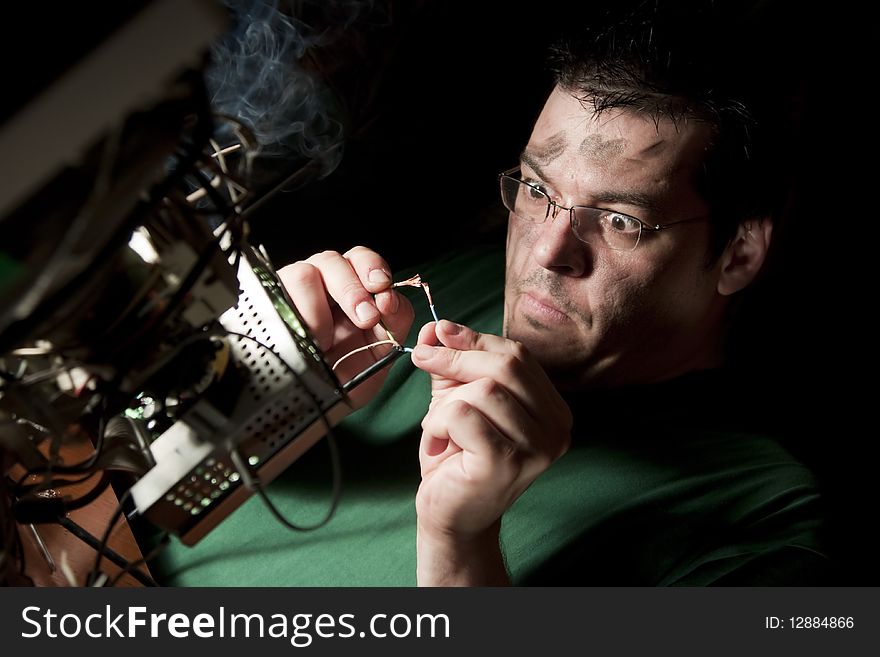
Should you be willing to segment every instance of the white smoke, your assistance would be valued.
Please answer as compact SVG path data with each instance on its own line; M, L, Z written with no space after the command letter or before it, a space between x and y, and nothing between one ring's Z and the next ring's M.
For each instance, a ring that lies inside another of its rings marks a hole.
M323 176L332 171L341 159L344 136L342 112L339 103L309 61L317 48L326 47L340 30L308 25L299 17L310 2L300 0L282 10L277 1L263 0L227 0L235 19L234 29L212 49L212 62L206 72L206 81L214 110L239 121L252 131L264 156L299 157L319 163ZM329 5L334 11L334 19L350 23L361 10L362 2L331 0L313 0L320 9L315 13L325 15Z

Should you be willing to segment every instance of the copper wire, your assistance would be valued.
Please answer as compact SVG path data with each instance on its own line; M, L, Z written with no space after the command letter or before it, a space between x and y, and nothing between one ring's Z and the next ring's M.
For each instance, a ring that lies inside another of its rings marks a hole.
M435 309L432 297L428 283L424 282L419 274L416 274L408 279L392 284L392 287L406 286L421 287L425 293L428 301L430 310L435 321L439 322L439 319Z
M331 369L335 371L339 364L354 354L371 349L377 346L388 344L407 352L411 352L412 348L402 346L380 318L379 325L388 336L388 340L381 340L355 349L339 358L332 367ZM434 307L429 285L421 279L420 275L417 274L405 280L397 282L392 284L391 288L404 286L419 287L423 289L426 295L429 305L430 310L435 321L439 321L437 314Z

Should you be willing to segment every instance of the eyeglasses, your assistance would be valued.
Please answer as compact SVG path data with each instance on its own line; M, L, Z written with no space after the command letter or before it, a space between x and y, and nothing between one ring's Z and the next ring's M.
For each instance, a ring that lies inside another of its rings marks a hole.
M572 230L578 239L592 245L623 251L631 251L636 248L644 231L659 231L678 224L706 220L705 216L680 220L664 224L648 224L635 217L616 211L585 206L564 207L555 202L538 184L524 181L513 175L519 172L520 167L515 167L500 174L500 185L503 204L508 210L521 219L538 224L543 224L550 215L555 219L560 211L568 210Z

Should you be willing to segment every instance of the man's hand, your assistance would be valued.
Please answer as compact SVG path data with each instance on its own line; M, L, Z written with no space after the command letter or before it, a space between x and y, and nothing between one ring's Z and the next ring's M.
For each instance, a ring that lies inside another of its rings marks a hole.
M418 576L420 585L499 584L507 580L497 540L501 517L520 494L546 469L569 448L572 420L570 411L543 370L520 343L444 321L426 325L421 331L412 362L432 375L432 403L422 423L420 454L422 481L415 501L418 517Z
M284 267L278 273L296 307L331 366L341 357L359 347L388 338L384 329L379 325L380 319L398 341L404 342L413 322L414 312L408 300L391 288L391 270L383 258L373 251L364 247L355 247L344 254L326 251ZM384 355L393 347L389 345L383 345L354 355L342 362L335 371L340 382L344 383ZM355 408L364 405L378 392L387 375L387 368L356 388L350 397Z

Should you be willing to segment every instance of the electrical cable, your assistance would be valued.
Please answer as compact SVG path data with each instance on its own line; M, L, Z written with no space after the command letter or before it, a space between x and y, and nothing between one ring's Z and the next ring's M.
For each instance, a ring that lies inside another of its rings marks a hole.
M392 284L391 288L403 286L419 287L423 289L428 301L430 311L435 321L439 323L439 319L435 309L433 300L428 283L423 281L418 273L408 279L398 282Z
M96 580L100 571L100 567L101 561L105 554L110 535L114 526L118 520L123 514L124 505L131 495L131 491L129 488L120 496L118 505L116 510L111 517L96 549L96 555L94 564L92 569L88 575L86 581L86 586L92 586ZM61 525L66 526L65 521L69 521L69 518L62 518ZM109 559L114 560L109 555Z
M330 424L317 398L293 367L275 351L255 338L243 334L227 331L227 335L234 336L251 341L275 356L291 374L312 401L318 416L325 423L327 443L330 451L332 472L332 494L330 507L325 517L316 524L309 526L301 526L294 523L285 518L265 492L259 479L251 470L235 446L231 446L229 450L230 456L245 485L259 496L270 512L283 526L295 531L312 531L320 528L327 524L334 515L338 506L341 496L341 461L336 440Z
M98 418L97 434L93 453L81 462L66 466L55 463L51 460L47 460L46 466L29 468L15 484L16 495L20 497L25 494L21 488L25 480L29 477L37 474L48 475L49 481L53 487L60 487L84 481L95 474L94 467L100 459L104 449L106 421L104 415L107 411L107 398L102 395L101 406L101 413ZM52 477L53 471L62 474L83 474L87 476L77 480L62 480L63 483L57 484ZM40 487L46 482L39 483Z
M164 532L159 540L159 543L146 555L132 562L130 562L115 575L105 586L111 587L115 586L126 574L131 573L133 577L135 572L143 572L134 570L142 565L145 565L157 557L167 546L170 542L170 533Z
M342 356L335 362L331 368L334 371L343 362L350 357L356 354L373 348L379 346L388 344L400 348L401 345L395 340L388 339L390 340L381 340L355 349Z
M347 394L362 383L404 354L412 352L411 348L399 346L356 375L342 386L343 391Z

